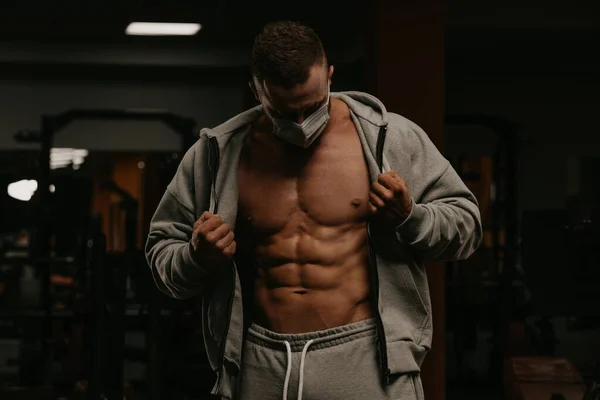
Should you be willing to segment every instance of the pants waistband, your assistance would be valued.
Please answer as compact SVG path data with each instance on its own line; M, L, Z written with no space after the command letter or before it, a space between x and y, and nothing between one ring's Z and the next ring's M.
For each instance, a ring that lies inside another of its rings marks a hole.
M271 331L254 323L249 327L247 340L258 345L276 350L282 350L286 348L282 346L287 342L290 345L293 352L297 352L302 351L307 342L311 342L310 348L316 350L335 346L362 338L376 336L376 325L374 319L368 319L354 323L320 331L298 334L284 334Z

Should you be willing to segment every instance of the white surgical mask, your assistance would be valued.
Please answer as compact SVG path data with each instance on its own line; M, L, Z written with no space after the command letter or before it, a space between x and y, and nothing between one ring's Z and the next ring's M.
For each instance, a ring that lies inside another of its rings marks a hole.
M307 148L319 137L324 130L330 118L329 109L330 98L328 92L328 97L326 103L313 113L301 124L288 120L276 118L272 118L273 132L282 139L292 144L300 147Z

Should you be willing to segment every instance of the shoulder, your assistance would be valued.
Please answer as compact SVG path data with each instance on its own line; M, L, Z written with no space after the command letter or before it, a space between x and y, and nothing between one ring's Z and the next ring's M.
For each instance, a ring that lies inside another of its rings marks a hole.
M389 112L387 115L388 127L388 131L390 131L397 135L403 136L407 139L415 139L421 136L426 135L425 131L417 124L411 120L399 114Z
M385 145L385 153L388 159L393 163L401 163L410 162L411 166L414 171L419 173L420 168L427 169L431 169L431 164L435 164L442 169L446 167L447 161L428 135L418 124L403 116L393 113L388 113L388 132Z
M178 168L177 175L194 175L195 167L202 158L203 160L206 150L207 136L204 130L202 130L198 138L194 144L186 151L181 160Z
M394 113L387 113L388 131L386 141L391 148L401 148L405 151L414 152L418 152L434 145L425 131L417 124L413 121L401 115Z
M343 120L351 120L351 116L350 109L346 102L336 98L332 97L330 101L330 114L332 118Z

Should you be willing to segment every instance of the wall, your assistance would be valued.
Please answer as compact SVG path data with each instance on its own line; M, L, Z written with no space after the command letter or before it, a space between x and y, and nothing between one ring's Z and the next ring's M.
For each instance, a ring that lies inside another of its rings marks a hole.
M39 129L41 115L58 113L73 108L133 108L162 109L193 118L198 122L198 128L215 126L245 109L245 94L247 83L241 69L221 70L196 68L193 73L183 68L171 70L176 76L170 76L161 69L154 82L143 67L135 70L111 72L117 79L111 79L105 76L95 81L90 76L96 71L81 67L75 80L57 79L47 72L38 73L30 79L23 79L23 73L17 75L22 79L0 80L0 150L20 148L37 148L37 145L15 143L13 136L17 131L24 129ZM171 130L159 123L151 122L139 122L80 121L68 126L56 136L55 146L84 148L92 150L178 150L179 144ZM364 90L363 60L337 64L331 91L350 90ZM130 78L136 76L136 71L144 78L137 82ZM39 74L48 79L39 80ZM75 67L68 66L69 72ZM69 74L61 73L62 78ZM97 73L104 74L100 68ZM129 79L122 79L125 74Z
M109 82L78 81L74 82L58 81L0 81L0 149L27 148L37 148L37 146L17 144L12 136L21 129L39 129L40 115L57 113L73 108L137 108L162 109L194 118L200 127L216 125L241 111L243 105L241 81L237 78L220 77L220 80L211 84L157 83ZM56 136L55 147L72 147L102 150L175 150L180 147L177 138L168 127L156 122L112 122L80 121L68 126Z
M600 156L600 141L597 131L597 111L600 104L595 94L600 90L600 78L550 77L512 77L508 78L479 76L468 78L449 79L447 83L447 103L448 113L479 113L506 118L520 124L518 158L518 196L521 209L564 208L568 187L569 158L588 156ZM452 140L450 134L447 140Z

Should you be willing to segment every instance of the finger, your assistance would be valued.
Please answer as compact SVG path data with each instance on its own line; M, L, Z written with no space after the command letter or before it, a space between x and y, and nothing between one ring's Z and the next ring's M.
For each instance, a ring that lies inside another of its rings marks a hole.
M393 171L391 171L390 174L390 176L398 182L400 192L408 192L408 187L406 182L397 172Z
M397 180L401 182L404 182L404 179L395 171L390 171L390 175Z
M378 181L382 186L392 191L393 192L398 192L402 190L402 187L400 183L395 176L390 173L386 174L383 174L379 176Z
M207 211L206 211L200 216L199 221L201 223L202 223L206 221L212 217L214 215L211 212Z
M208 211L205 211L194 224L193 229L195 230L201 225L213 216L213 214Z
M220 250L224 250L231 245L231 244L234 240L235 236L234 232L230 231L228 232L224 238L221 239L216 242L215 247Z
M235 253L237 244L236 243L234 240L228 247L223 250L223 254L228 257L232 257Z
M376 214L378 211L377 207L375 206L370 202L368 204L369 212L372 214Z
M381 200L388 201L393 200L394 198L394 193L390 190L382 185L382 184L378 182L374 182L372 186L372 193L373 193L378 196Z
M220 240L224 238L231 232L230 227L228 224L223 224L219 226L214 230L206 234L205 238L206 238L207 242L212 243L210 244L215 244Z
M223 225L223 221L219 215L214 215L209 218L209 219L202 223L197 227L197 230L200 235L204 236L218 228L219 226Z
M385 207L385 203L383 199L382 199L374 193L370 191L369 198L369 204L375 207L376 209L377 210Z

